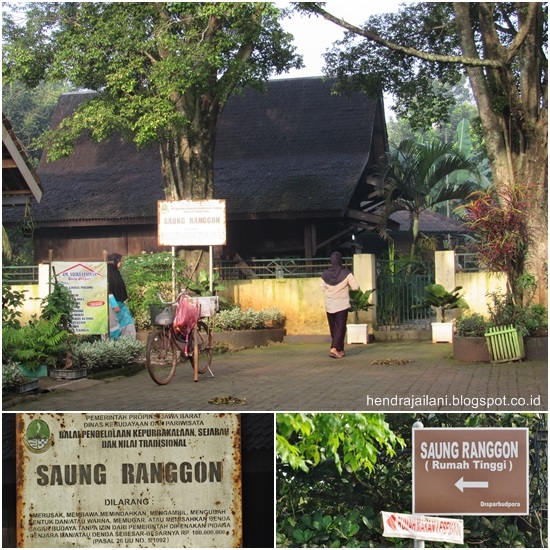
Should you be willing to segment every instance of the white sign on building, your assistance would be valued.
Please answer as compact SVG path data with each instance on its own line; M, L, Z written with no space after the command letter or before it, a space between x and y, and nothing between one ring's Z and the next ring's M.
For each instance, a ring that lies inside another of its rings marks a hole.
M158 244L166 246L205 246L224 245L226 241L226 215L225 200L211 200L195 201L183 200L181 201L158 201Z
M33 413L16 415L18 485L17 518L19 547L94 547L98 548L137 547L238 547L242 545L241 469L240 450L240 419L239 414L172 413L62 414Z

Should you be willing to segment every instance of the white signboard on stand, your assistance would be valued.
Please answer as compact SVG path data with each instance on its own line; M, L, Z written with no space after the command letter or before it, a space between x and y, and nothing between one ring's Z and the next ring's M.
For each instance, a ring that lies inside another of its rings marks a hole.
M195 201L184 200L180 201L158 201L158 245L173 246L205 246L224 245L226 241L226 213L225 200L211 200Z

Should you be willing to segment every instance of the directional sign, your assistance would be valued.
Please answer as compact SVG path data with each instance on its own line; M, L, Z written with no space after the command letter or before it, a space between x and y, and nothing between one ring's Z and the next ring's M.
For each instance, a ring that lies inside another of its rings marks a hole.
M413 512L417 514L456 515L528 515L529 492L528 428L420 428L413 430Z
M383 536L393 538L411 538L417 540L448 542L458 544L463 544L463 520L451 519L443 519L435 517L387 512L382 511L383 531Z

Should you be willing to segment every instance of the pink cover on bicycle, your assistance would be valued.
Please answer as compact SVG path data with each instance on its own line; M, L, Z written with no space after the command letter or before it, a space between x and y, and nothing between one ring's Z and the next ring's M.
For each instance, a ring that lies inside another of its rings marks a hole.
M179 301L177 306L173 324L176 331L183 333L190 332L195 326L198 320L200 313L200 304L195 305L190 303L188 299L182 296Z

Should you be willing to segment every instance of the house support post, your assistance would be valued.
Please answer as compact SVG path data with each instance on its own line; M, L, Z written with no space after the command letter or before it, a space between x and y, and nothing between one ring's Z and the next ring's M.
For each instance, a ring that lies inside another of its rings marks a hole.
M313 258L317 250L316 233L316 227L315 223L307 223L304 227L304 258Z

